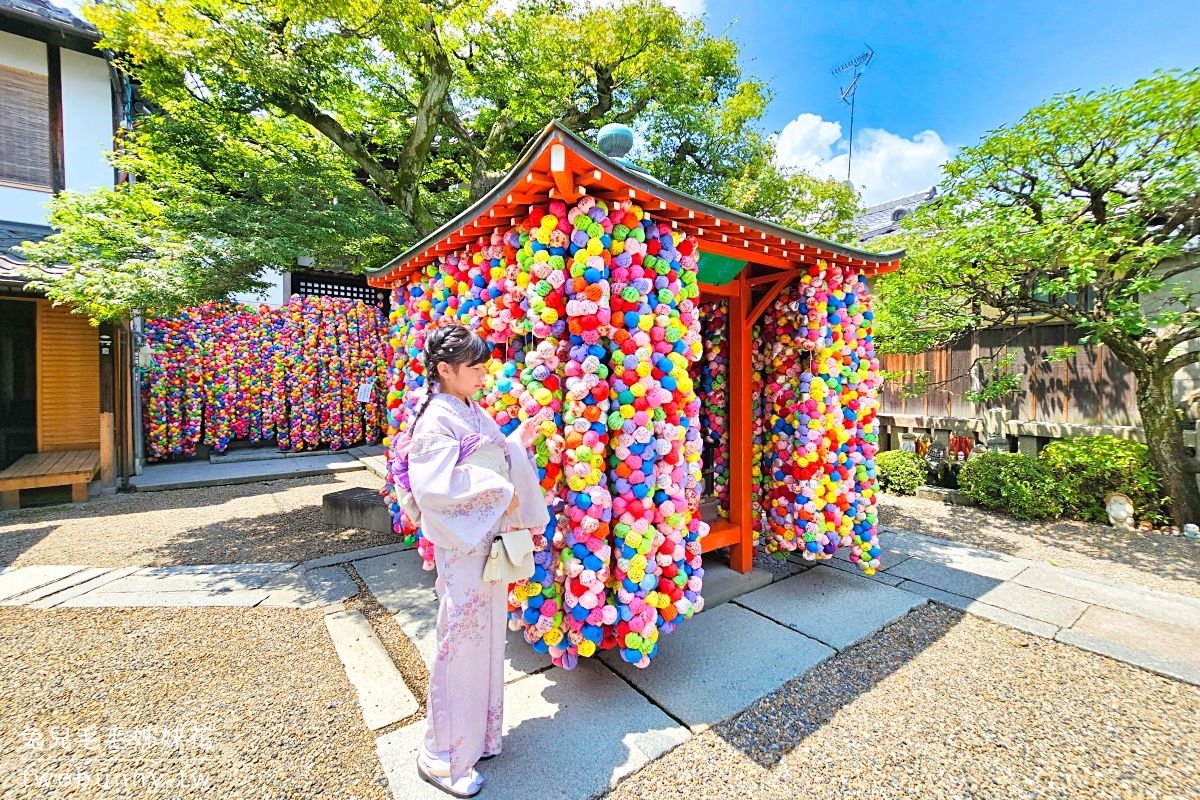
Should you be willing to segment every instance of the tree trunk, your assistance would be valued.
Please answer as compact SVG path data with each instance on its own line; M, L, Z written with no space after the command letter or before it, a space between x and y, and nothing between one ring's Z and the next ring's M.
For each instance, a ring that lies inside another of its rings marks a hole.
M1190 522L1200 522L1200 488L1197 484L1197 476L1188 466L1189 457L1184 445L1181 420L1176 412L1173 394L1173 375L1135 373L1137 377L1137 402L1151 458L1160 476L1164 493L1170 498L1170 515L1175 525L1180 526Z

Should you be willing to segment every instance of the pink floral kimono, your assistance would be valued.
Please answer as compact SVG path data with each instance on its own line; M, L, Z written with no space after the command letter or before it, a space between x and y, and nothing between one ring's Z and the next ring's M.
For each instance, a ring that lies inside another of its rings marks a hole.
M507 585L483 581L482 574L490 549L514 492L521 499L516 518L506 521L513 526L543 530L550 520L534 466L516 431L506 440L493 419L478 405L441 392L433 397L413 429L408 459L408 480L421 516L422 533L434 544L439 604L436 655L430 670L425 748L435 754L449 754L452 781L464 777L481 757L498 754L501 748L505 635L507 627Z

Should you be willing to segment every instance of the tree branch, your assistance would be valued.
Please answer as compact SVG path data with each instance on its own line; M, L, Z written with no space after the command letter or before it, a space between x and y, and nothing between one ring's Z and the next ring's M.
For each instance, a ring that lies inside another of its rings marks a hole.
M1180 370L1189 365L1200 363L1200 350L1191 350L1183 353L1168 360L1164 363L1162 368L1166 374L1173 376ZM1197 336L1192 338L1200 338L1200 331Z
M453 73L449 59L434 36L428 59L429 69L418 105L414 123L402 149L395 178L395 195L399 209L409 218L423 237L437 228L437 222L424 207L419 196L420 180L448 96Z
M278 98L273 101L280 109L313 127L354 160L381 189L395 202L399 203L399 197L393 175L370 153L368 148L357 138L351 134L333 117L319 110L308 100L301 101L290 98Z

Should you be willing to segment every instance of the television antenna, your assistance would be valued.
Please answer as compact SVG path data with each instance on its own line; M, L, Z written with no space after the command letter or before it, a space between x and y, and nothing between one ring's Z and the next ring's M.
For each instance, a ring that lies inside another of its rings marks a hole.
M847 182L850 182L850 174L852 165L854 120L855 112L855 100L857 88L860 79L874 59L875 51L867 45L867 51L831 70L831 74L836 75L850 73L852 77L848 85L840 90L841 101L850 106L851 112L850 119L849 146L847 170Z

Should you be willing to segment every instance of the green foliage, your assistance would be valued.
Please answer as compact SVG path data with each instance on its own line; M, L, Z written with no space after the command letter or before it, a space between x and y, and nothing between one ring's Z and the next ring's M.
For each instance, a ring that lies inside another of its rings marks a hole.
M1081 344L1104 344L1135 376L1141 418L1177 524L1200 517L1200 494L1195 479L1200 463L1186 452L1174 406L1172 378L1182 368L1200 362L1200 349L1183 346L1200 337L1200 259L1195 246L1200 233L1200 69L1163 71L1127 87L1061 94L1037 106L1014 124L994 129L978 144L962 149L945 167L940 197L904 218L906 256L900 271L876 281L876 342L879 353L916 353L951 342L964 331L1043 318L1079 327L1085 334Z
M855 189L840 181L818 178L798 169L780 166L774 162L773 147L745 165L742 173L725 184L716 202L759 218L768 220L824 238L841 241L853 240L851 223L860 206Z
M925 484L927 469L924 459L915 453L898 450L879 452L875 460L881 489L892 494L905 495L913 495L919 487Z
M1133 502L1138 518L1158 522L1163 521L1161 506L1161 482L1145 444L1110 436L1064 438L1048 444L1038 456L1054 471L1068 513L1078 518L1096 522L1109 522L1104 500L1106 495L1115 492L1127 495Z
M379 266L489 191L542 129L555 118L586 138L610 121L629 123L641 133L641 148L631 155L676 188L834 236L846 233L858 199L835 182L793 175L774 166L774 144L758 129L769 95L764 82L743 72L738 44L727 35L709 36L699 18L684 16L661 0L625 0L610 5L556 0L525 0L506 12L490 0L449 3L388 0L234 2L230 0L117 0L86 5L82 12L102 31L102 45L137 86L146 108L123 140L113 163L138 181L84 197L65 192L55 201L53 222L63 231L25 254L36 267L65 262L71 267L62 278L42 276L46 293L100 319L115 319L146 308L162 313L259 286L266 271L292 265L298 256L313 256L317 266L362 270Z
M989 509L1006 509L1017 519L1038 519L1061 516L1063 509L1063 502L1054 473L1048 466L1037 458L1020 454L986 452L969 459L963 466L958 477L961 491L971 500Z

